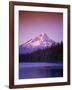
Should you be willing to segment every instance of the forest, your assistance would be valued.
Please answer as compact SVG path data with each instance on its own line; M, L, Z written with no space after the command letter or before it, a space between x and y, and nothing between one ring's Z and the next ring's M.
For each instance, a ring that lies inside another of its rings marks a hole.
M52 45L51 47L47 47L43 49L40 49L31 53L24 54L20 54L19 57L19 62L46 62L53 63L62 62L63 60L63 42L59 42L61 43L57 43L56 45Z

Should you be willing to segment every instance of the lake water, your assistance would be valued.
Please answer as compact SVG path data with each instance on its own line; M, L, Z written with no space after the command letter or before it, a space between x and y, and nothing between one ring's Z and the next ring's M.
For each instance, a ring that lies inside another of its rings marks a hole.
M20 63L19 64L19 79L23 79L36 78L47 78L50 77L48 78L53 77L63 77L63 64L61 63L30 63L32 62L28 63L22 63L24 62Z

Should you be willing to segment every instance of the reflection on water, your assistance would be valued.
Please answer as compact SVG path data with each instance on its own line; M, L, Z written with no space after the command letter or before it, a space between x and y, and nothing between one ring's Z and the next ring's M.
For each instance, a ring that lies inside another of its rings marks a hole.
M56 64L53 64L49 63L51 64L47 63L20 63L19 68L19 79L23 79L36 78L42 78L55 77L62 77L63 75L63 67L62 63L58 64L54 63ZM34 64L35 64L35 65L34 66Z

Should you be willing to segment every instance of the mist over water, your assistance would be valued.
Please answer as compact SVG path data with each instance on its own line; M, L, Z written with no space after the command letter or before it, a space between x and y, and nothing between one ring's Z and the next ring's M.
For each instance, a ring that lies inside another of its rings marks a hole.
M50 78L51 76L51 78L55 77L53 78L58 77L63 77L63 64L61 63L47 63L43 62L45 63L20 63L19 66L19 79L23 79L36 78Z

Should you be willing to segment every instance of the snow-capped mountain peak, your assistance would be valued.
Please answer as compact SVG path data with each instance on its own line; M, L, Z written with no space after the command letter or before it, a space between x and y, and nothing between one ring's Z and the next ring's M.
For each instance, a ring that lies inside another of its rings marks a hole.
M55 42L49 38L45 33L43 33L41 34L35 38L33 39L31 39L22 45L22 47L33 47L31 48L40 47L45 47L50 46Z
M19 49L20 53L24 53L22 54L26 53L30 53L39 49L43 49L47 47L51 47L53 45L57 43L55 42L46 35L48 34L43 33L39 35L33 39L28 40L27 42L19 46Z

